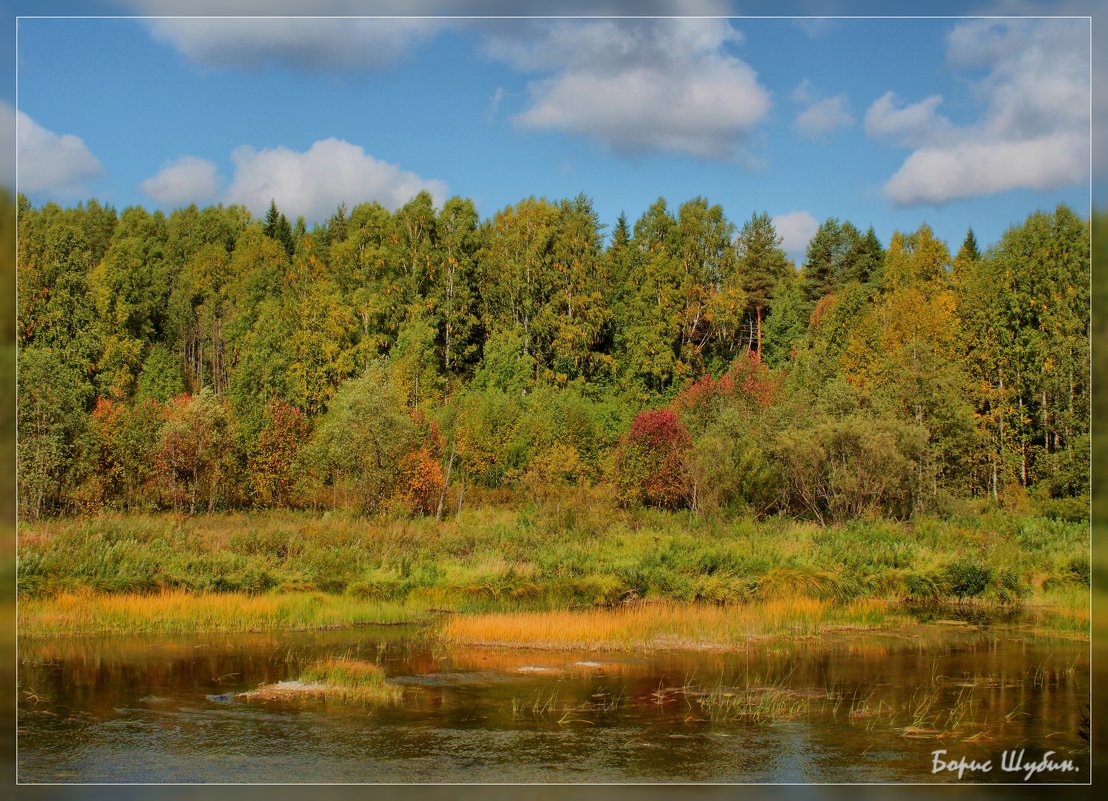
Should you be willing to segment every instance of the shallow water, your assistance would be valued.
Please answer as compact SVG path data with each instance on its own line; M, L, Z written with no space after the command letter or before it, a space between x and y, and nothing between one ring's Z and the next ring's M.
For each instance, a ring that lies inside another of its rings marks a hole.
M1030 781L1088 782L1089 748L1078 732L1089 693L1088 644L1035 638L1017 625L976 627L933 624L895 635L839 635L818 641L753 643L740 652L580 653L443 647L422 630L372 627L319 633L23 640L20 646L18 771L20 782L957 782L957 772L932 773L936 760L990 762L990 770L965 770L962 782L1023 782L1025 773L1002 770L1002 753L1035 763L1049 750L1055 763L1071 760L1074 770L1045 770ZM241 700L235 693L298 676L302 666L320 656L341 655L378 662L404 693L402 704L390 707L345 705L319 700L264 702Z

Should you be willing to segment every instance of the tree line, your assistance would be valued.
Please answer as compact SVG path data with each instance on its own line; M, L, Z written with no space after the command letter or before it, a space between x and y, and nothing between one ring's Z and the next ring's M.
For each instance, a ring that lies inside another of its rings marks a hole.
M955 511L965 500L1081 510L1089 488L1089 224L1067 207L1032 214L982 253L971 229L955 255L925 224L882 245L874 232L832 217L819 226L799 269L787 258L768 213L755 213L739 227L702 197L673 208L660 198L632 226L622 214L608 236L588 198L523 200L482 221L470 199L451 197L438 210L423 192L392 213L375 202L339 209L323 224L291 223L274 203L261 220L241 206L186 207L166 215L132 206L121 212L92 200L68 209L18 198L19 498L22 518L109 508L213 509L284 506L395 509L439 516L461 506L468 488L526 491L527 497L604 484L623 505L795 515L826 521L865 515Z

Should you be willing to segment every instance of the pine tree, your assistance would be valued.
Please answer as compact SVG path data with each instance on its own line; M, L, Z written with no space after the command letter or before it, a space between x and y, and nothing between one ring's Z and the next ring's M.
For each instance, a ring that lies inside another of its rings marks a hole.
M960 285L965 279L967 274L980 259L981 255L972 227L968 231L965 239L952 264L952 276L956 285Z
M747 318L753 313L756 332L756 352L759 362L762 356L762 327L763 321L773 302L774 290L789 271L789 262L781 246L782 238L778 235L768 214L764 212L760 214L755 213L743 227L736 241L736 248L741 284L747 296Z
M276 238L280 217L280 213L275 203L275 199L271 199L271 203L268 209L262 229L265 234L271 238Z
M286 216L278 211L275 200L271 200L262 229L267 236L281 244L290 258L295 251L295 243L291 226Z
M856 281L869 289L875 289L880 286L883 271L884 251L871 225L865 235L856 236L851 243L847 257L847 266L844 270L842 276L845 282Z
M958 255L969 259L973 261L977 261L981 255L973 229L969 227L966 237Z
M828 218L820 227L808 245L805 264L802 275L801 286L807 303L812 307L823 297L833 291L845 250L843 227L836 218Z

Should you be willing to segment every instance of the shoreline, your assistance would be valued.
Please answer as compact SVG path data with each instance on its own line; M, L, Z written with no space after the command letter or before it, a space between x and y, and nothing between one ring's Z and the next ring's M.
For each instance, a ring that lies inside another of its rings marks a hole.
M861 629L890 628L950 615L975 622L1019 618L1047 631L1088 638L1091 623L1089 529L1085 525L1026 515L998 514L956 519L866 520L828 527L782 517L710 519L674 512L619 513L589 508L596 518L548 519L541 506L475 507L450 520L360 518L295 512L200 516L108 515L24 523L18 529L19 632L20 636L322 630L364 625L421 625L444 620L445 636L467 641L649 641L659 635L728 643L756 634L796 637L846 625Z
M977 601L972 604L939 604L922 608L891 599L858 599L845 604L804 599L760 601L723 605L666 601L584 609L524 609L481 612L421 608L413 605L369 602L318 593L288 593L276 595L211 594L170 591L152 595L74 593L52 598L23 599L18 606L18 636L29 640L136 635L182 635L335 631L374 627L434 629L445 644L535 650L734 650L756 641L795 641L845 634L896 636L924 624L972 631L993 624L1029 626L1029 634L1088 641L1091 634L1086 610L1044 601L1016 606ZM1078 626L1083 611L1086 628ZM1055 616L1054 624L1040 618Z

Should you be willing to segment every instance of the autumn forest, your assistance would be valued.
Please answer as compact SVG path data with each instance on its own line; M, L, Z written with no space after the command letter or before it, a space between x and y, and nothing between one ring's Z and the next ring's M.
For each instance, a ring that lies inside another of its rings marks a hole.
M179 209L167 215L132 206L121 212L92 200L69 209L18 200L19 500L23 520L104 509L187 512L279 507L445 517L471 501L539 498L601 486L620 508L686 509L707 515L790 516L823 524L870 516L950 515L973 504L1083 519L1089 493L1089 222L1064 205L1017 221L992 248L981 248L969 228L963 242L944 243L925 225L882 242L873 231L833 217L821 225L799 265L788 259L767 213L736 222L703 197L674 206L659 198L638 220L602 224L586 196L554 202L531 197L481 220L472 201L454 196L438 209L424 192L393 212L373 203L338 209L324 224L291 223L275 204L261 220L241 206Z

